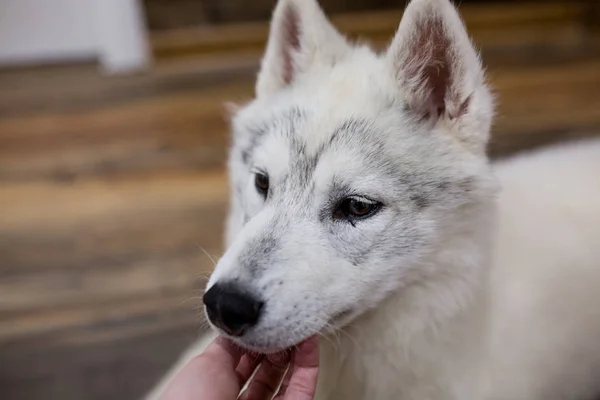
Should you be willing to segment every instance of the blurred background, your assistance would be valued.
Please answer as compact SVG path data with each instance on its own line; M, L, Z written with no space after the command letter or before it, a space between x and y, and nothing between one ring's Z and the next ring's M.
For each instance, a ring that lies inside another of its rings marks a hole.
M254 78L267 35L272 0L0 0L0 398L4 400L53 399L136 399L150 388L201 330L199 308L204 279L221 251L228 193L224 165L229 140L223 102L248 100L252 95ZM502 157L545 144L600 134L600 0L526 1L461 0L462 14L482 54L498 99L498 114L489 151L493 158ZM391 37L400 20L404 0L320 0L336 26L351 37L362 37L380 48Z

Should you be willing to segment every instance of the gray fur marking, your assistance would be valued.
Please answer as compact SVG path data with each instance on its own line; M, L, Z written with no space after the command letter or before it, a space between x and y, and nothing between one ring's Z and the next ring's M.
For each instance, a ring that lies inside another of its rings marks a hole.
M307 118L306 113L298 108L293 108L258 127L248 127L247 131L251 134L250 144L242 150L242 157L247 166L251 160L251 155L256 146L268 139L269 135L282 135L288 139L291 153L290 172L283 180L280 190L296 190L303 187L310 194L315 191L312 176L323 154L333 149L362 149L360 155L369 170L375 170L395 179L397 189L404 192L417 210L422 210L441 200L448 191L463 191L468 185L458 188L447 180L441 180L439 171L411 173L406 172L409 168L403 171L401 164L388 153L385 136L378 131L375 123L366 119L351 118L341 124L321 146L312 154L308 154L304 143L296 133Z
M330 151L360 151L357 155L367 171L376 171L393 183L391 188L395 193L395 198L412 204L412 210L395 210L395 204L386 204L406 222L416 220L418 214L434 204L458 198L464 198L464 194L472 183L452 180L446 172L438 170L428 170L420 165L408 165L395 158L389 149L385 134L380 132L375 121L361 118L351 118L345 121L310 155L305 144L298 132L308 120L306 112L298 108L292 108L259 127L246 129L253 136L245 150L247 162L251 161L251 155L256 147L273 136L278 135L287 138L290 154L289 171L277 185L271 188L266 202L277 209L277 217L265 232L247 247L247 251L240 257L240 261L251 276L259 275L266 265L271 263L279 245L278 238L292 221L302 219L305 212L302 205L309 205L315 189L313 174L323 155ZM399 253L412 251L421 245L422 239L417 231L411 228L411 223L405 223L402 231L398 232L398 227L388 226L385 230L401 236L394 242L398 245L386 243L386 252ZM331 218L337 204L346 197L355 194L349 184L333 179L326 204L322 204L318 217L321 224ZM332 245L356 266L366 262L374 244L366 243L355 243L349 249L343 238L344 234L336 231ZM330 229L338 230L343 221L332 222L336 227ZM417 149L425 154L428 149ZM293 204L289 203L290 199L295 199ZM245 224L250 218L245 216Z

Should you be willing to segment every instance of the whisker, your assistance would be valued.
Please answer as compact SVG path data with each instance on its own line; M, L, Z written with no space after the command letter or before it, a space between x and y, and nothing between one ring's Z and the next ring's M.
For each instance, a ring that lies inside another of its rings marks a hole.
M202 300L202 296L193 296L191 297L181 301L180 305L184 305L192 301Z
M205 331L210 330L211 327L207 320L202 319L199 325L199 329L202 331Z
M213 264L214 267L215 265L216 267L217 263L214 258L210 255L206 249L198 243L197 244L197 245L202 251L211 261Z
M326 340L333 346L337 353L338 350L339 352L339 347L341 344L341 342L337 336L336 337L337 340L335 341L328 335L319 331L320 332L317 332L318 335ZM328 328L334 328L334 327L327 323L325 327ZM333 329L332 332L335 336L335 332Z
M345 334L361 351L365 351L364 350L360 344L355 337L354 337L348 332L345 329L341 328L337 328L337 329L340 333Z

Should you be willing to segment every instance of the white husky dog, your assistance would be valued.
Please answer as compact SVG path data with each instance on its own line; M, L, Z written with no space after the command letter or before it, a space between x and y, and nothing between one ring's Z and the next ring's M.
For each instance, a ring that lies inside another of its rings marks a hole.
M257 82L256 99L235 112L229 167L232 196L227 232L228 247L208 283L204 299L207 316L216 330L246 348L266 353L286 349L315 334L321 334L321 366L317 399L369 400L374 399L483 399L514 400L591 399L600 392L600 142L592 141L548 149L490 166L485 151L494 107L477 54L453 5L447 0L413 0L407 8L394 40L385 54L377 54L366 46L350 44L328 21L315 0L280 0L274 12L270 37ZM148 398L157 398L172 374L212 339L211 334L197 343Z

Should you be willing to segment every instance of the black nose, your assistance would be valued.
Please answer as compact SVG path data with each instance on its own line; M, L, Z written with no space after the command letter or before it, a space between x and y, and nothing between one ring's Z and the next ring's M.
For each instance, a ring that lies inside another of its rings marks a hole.
M226 283L222 284L216 283L203 295L203 301L206 307L208 317L212 323L223 330L230 335L235 336L241 336L249 328L255 325L258 321L263 303L234 285Z

